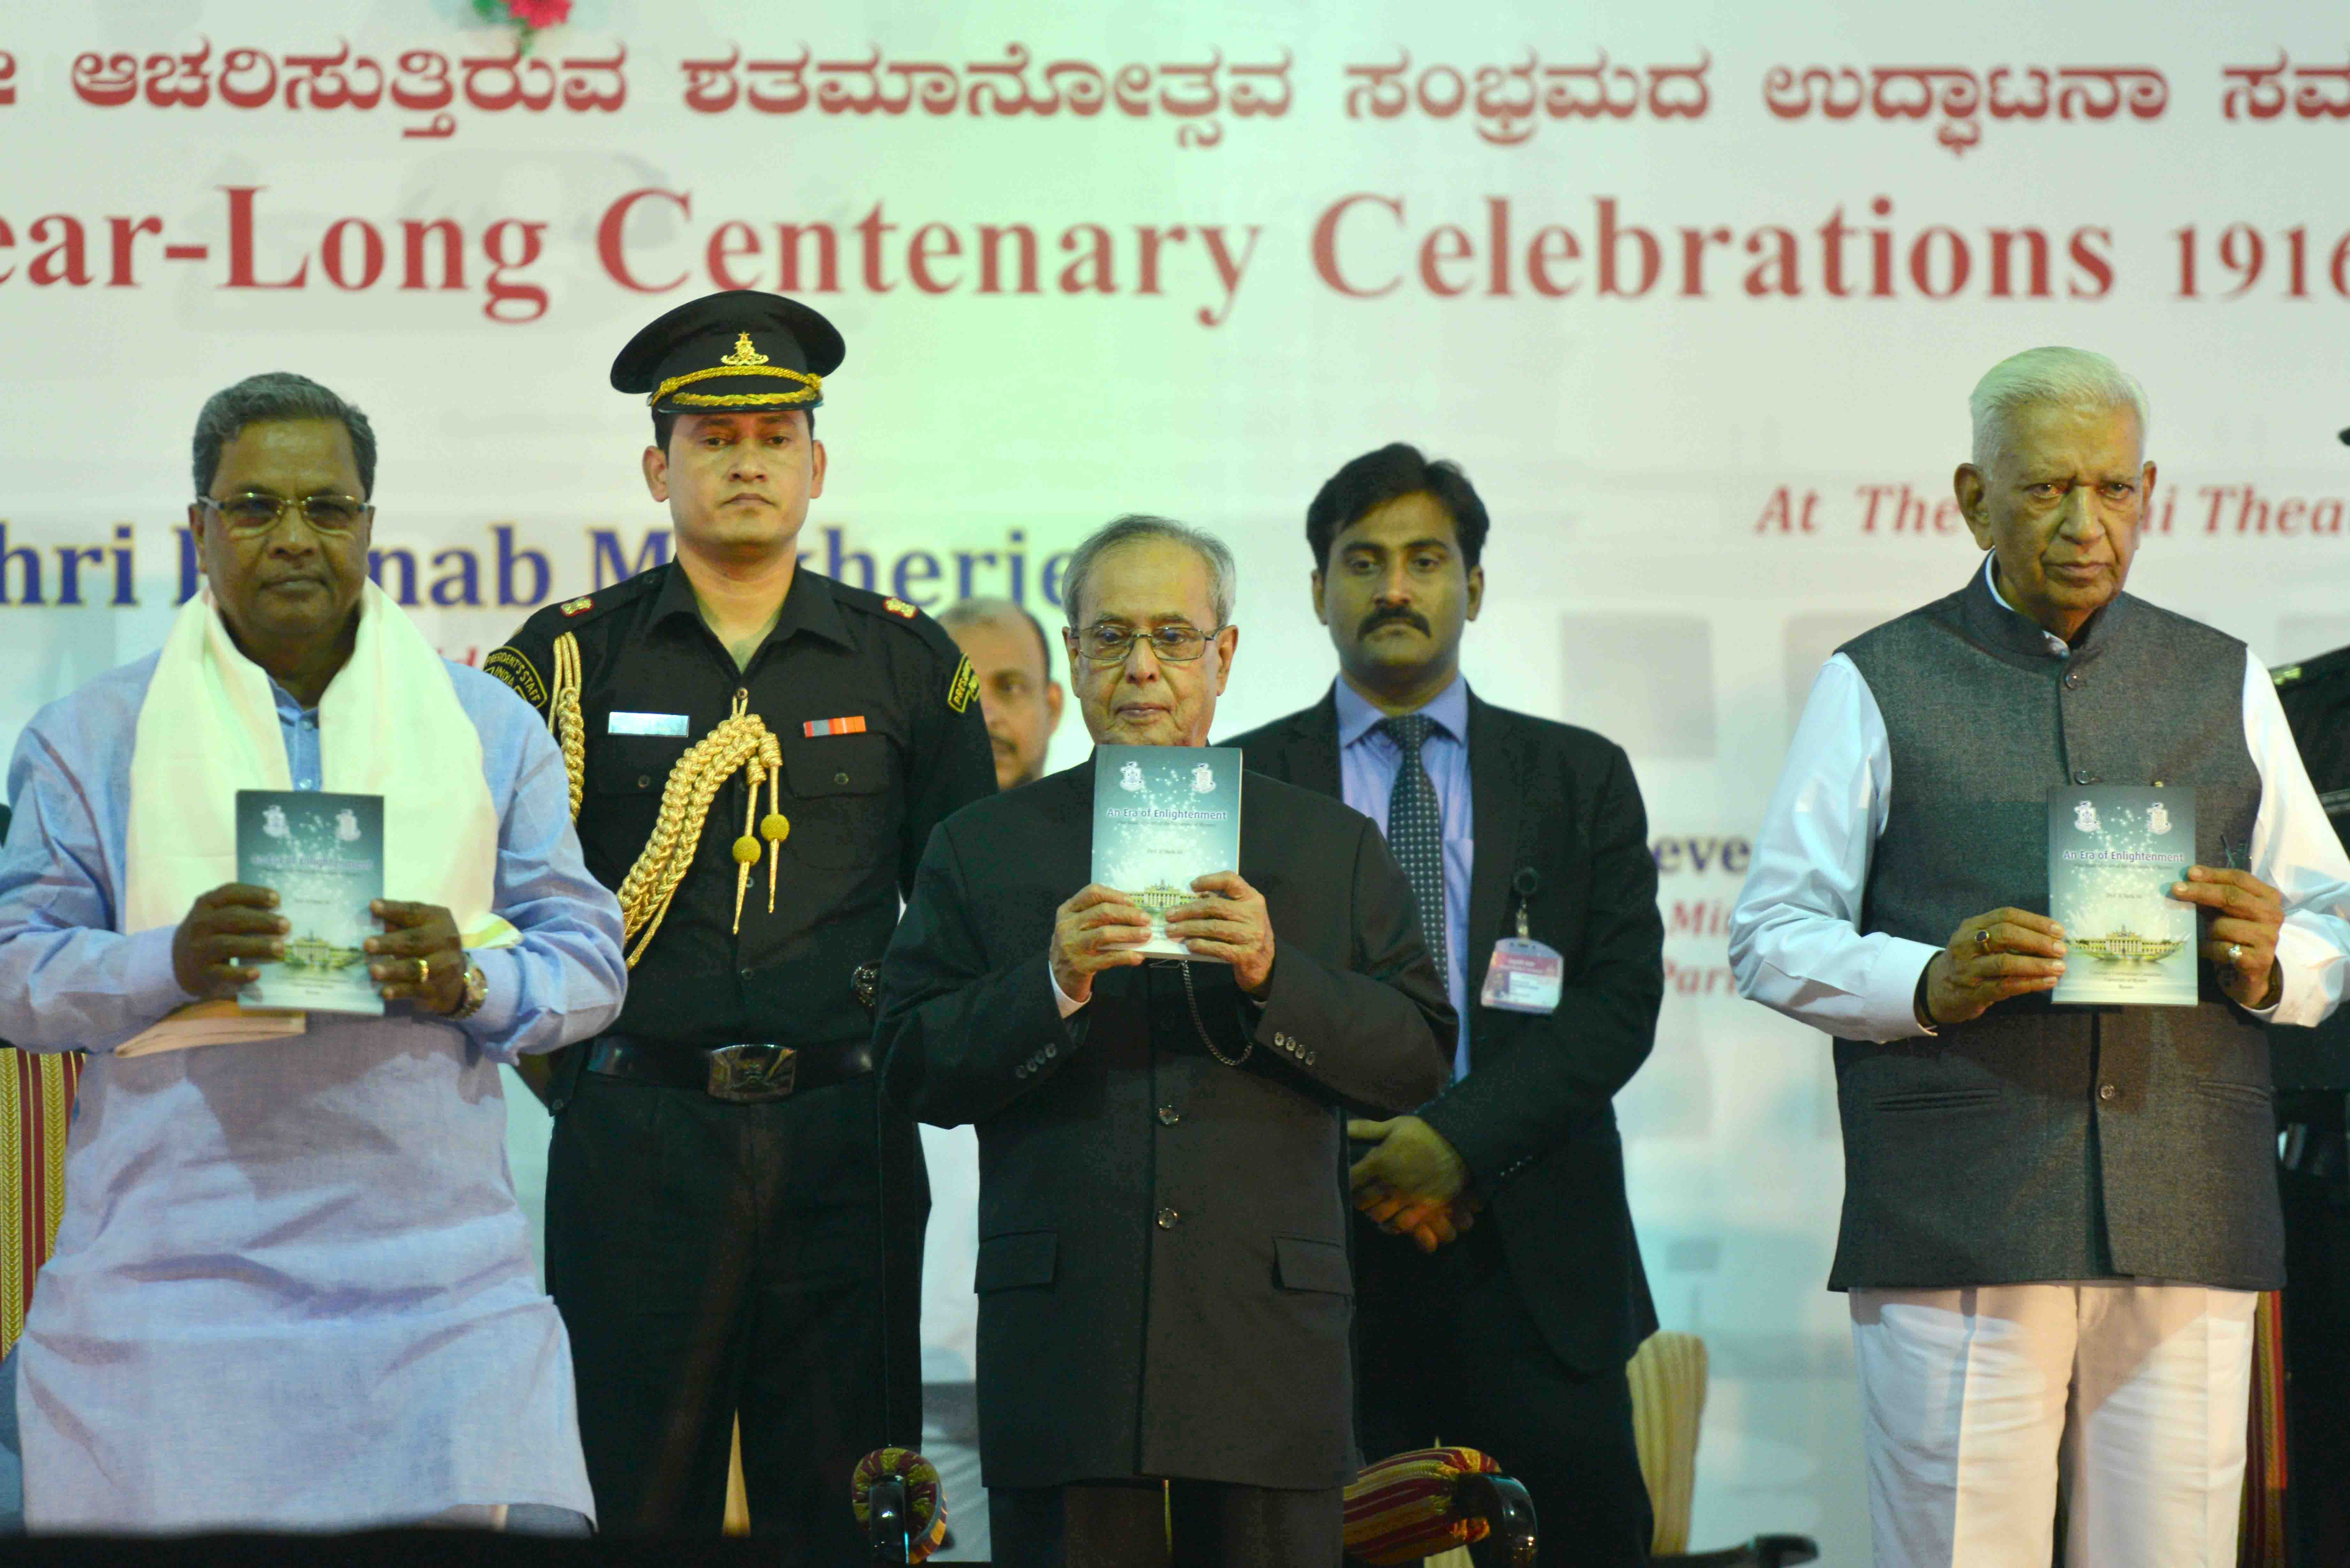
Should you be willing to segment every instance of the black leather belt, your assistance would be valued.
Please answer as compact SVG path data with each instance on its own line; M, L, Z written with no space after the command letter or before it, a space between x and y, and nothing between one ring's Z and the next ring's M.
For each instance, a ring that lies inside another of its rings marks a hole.
M726 1103L748 1104L770 1102L871 1074L874 1063L870 1040L811 1047L793 1047L764 1043L742 1043L703 1047L656 1044L608 1033L597 1039L588 1047L587 1070L599 1075L669 1087L698 1090Z

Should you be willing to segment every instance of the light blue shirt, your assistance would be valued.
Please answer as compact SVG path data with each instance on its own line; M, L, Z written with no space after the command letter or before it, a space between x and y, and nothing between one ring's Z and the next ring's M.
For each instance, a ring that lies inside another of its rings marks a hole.
M617 1015L626 983L618 904L581 864L560 756L536 713L495 680L452 664L456 694L481 737L484 774L501 824L493 908L523 934L519 945L473 954L489 983L485 1005L463 1023L414 1014L402 1003L380 1020L312 1013L305 1035L118 1059L111 1049L189 1000L172 977L171 929L120 933L136 722L156 662L152 657L103 676L37 714L18 741L7 780L16 815L0 857L0 1036L33 1051L88 1050L67 1157L65 1210L53 1259L42 1270L17 1360L28 1523L35 1529L331 1528L430 1516L463 1504L537 1503L593 1514L578 1440L568 1343L552 1303L539 1289L506 1158L501 1064L592 1034ZM317 714L276 692L291 779L306 790L321 784Z
M1467 915L1473 854L1473 806L1467 742L1468 691L1464 678L1457 678L1419 711L1437 725L1421 747L1421 761L1436 793L1442 824L1447 994L1460 1019L1454 1068L1456 1080L1469 1072L1470 1011L1465 994ZM1376 728L1385 715L1340 678L1334 686L1342 790L1345 804L1370 818L1384 832L1401 753L1394 740Z

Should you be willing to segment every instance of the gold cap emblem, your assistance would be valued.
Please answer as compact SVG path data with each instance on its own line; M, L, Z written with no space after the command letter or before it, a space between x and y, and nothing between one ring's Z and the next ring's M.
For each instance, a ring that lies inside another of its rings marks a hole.
M739 336L733 351L722 357L722 363L732 367L744 367L769 363L769 358L756 350L747 331L742 331Z

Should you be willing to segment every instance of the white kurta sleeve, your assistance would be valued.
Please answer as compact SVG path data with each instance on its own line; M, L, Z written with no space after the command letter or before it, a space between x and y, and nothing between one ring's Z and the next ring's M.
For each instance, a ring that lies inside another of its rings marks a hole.
M1729 944L1731 967L1742 995L1836 1036L1881 1043L1924 1033L1913 1006L1917 981L1938 948L1883 933L1863 935L1857 925L1874 844L1884 827L1892 781L1890 751L1881 712L1859 670L1840 652L1826 662L1814 682L1754 846L1749 874L1731 917Z
M2267 670L2247 653L2243 699L2245 742L2262 781L2262 802L2253 827L2248 862L2253 874L2281 891L2286 913L2276 950L2282 984L2276 1006L2256 1015L2281 1024L2313 1025L2328 1016L2342 999L2350 951L2350 863L2309 779Z

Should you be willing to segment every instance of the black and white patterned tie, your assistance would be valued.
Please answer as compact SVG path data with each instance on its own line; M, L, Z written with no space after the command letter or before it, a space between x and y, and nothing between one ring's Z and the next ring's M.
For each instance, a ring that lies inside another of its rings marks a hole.
M1401 753L1388 805L1386 836L1391 851L1407 874L1415 897L1424 937L1439 976L1448 975L1441 806L1422 759L1422 746L1439 726L1424 714L1410 714L1384 718L1377 727L1394 741Z

